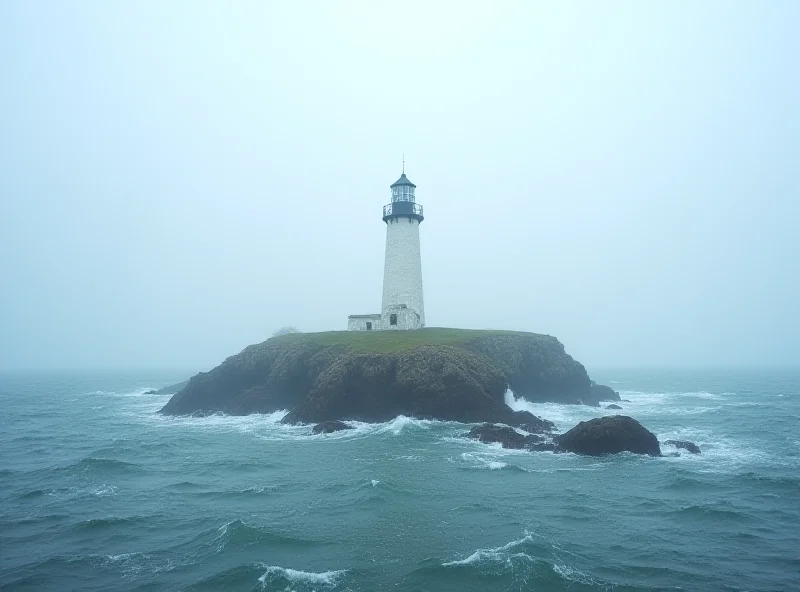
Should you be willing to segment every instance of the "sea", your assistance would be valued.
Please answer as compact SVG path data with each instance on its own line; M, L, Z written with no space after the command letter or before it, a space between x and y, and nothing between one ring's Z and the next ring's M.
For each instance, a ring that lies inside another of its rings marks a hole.
M532 403L506 395L510 404L555 422L562 431L590 418L615 413L633 416L662 440L683 438L701 446L700 456L666 445L660 458L621 454L597 458L542 452L511 451L463 438L469 425L401 417L382 424L355 424L353 431L311 436L311 427L280 425L283 412L252 416L166 417L156 413L170 398L145 392L187 378L182 372L21 373L0 375L0 590L80 590L445 591L800 591L800 370L609 370L592 371L593 378L620 391L623 410Z

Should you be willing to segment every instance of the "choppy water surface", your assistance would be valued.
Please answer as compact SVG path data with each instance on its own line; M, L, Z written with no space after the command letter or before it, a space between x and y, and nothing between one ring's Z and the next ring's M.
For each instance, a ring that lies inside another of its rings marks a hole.
M280 414L243 417L169 418L154 414L169 397L142 394L148 389L185 378L182 374L8 375L0 378L0 587L24 590L454 590L796 590L800 588L800 379L797 372L617 372L594 373L622 393L624 409L661 438L692 439L704 450L699 457L665 447L663 459L625 455L601 458L509 451L460 438L467 425L404 418L326 436L310 436L310 428L279 425ZM562 430L605 412L599 409L518 402L513 404L556 422Z

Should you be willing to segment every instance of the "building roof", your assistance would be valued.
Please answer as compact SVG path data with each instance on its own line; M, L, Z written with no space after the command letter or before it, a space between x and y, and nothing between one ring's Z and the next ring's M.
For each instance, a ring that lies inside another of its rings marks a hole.
M417 186L406 177L405 173L402 173L401 177L389 187L393 188L397 186L410 186L415 188Z

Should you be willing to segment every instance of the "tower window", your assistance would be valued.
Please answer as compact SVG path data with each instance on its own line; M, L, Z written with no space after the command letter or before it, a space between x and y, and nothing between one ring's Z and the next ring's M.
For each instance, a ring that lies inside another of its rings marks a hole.
M366 322L366 330L372 330L372 322Z
M395 314L391 314L390 317L390 325L392 326L396 326L397 324L397 315Z

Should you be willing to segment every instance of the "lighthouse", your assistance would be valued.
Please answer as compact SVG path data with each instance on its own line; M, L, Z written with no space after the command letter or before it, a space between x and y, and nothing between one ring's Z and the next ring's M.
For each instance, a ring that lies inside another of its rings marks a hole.
M390 186L391 202L383 207L382 219L386 226L386 237L382 302L380 314L360 315L352 315L348 317L348 330L405 330L423 328L425 324L419 227L424 219L422 205L416 202L416 185L407 178L403 168L400 178Z

